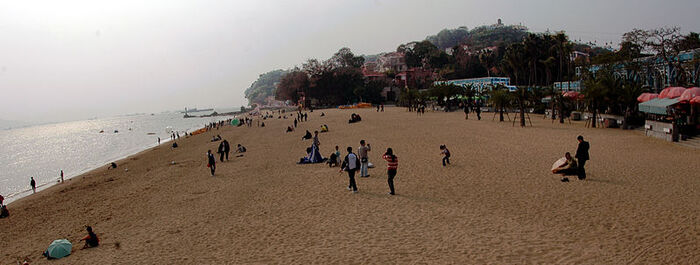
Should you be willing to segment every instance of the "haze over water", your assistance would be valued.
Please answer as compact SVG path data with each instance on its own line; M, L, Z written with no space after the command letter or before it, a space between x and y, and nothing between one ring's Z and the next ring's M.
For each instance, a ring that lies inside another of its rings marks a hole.
M29 178L34 177L40 189L58 181L61 168L66 179L100 166L104 166L113 161L157 145L157 137L161 138L162 142L169 141L170 135L166 130L171 128L183 137L185 130L189 132L202 127L211 122L231 118L231 116L203 118L183 118L181 113L166 113L168 114L122 116L44 125L0 131L0 145L3 150L0 154L0 195L5 196L7 203L30 193ZM163 144L169 148L170 144ZM206 114L202 112L195 115Z

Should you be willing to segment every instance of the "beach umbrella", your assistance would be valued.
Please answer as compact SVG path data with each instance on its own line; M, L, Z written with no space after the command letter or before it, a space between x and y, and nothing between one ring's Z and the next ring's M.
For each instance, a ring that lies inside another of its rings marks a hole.
M641 103L646 102L656 98L658 98L659 95L655 93L643 93L636 99Z
M658 97L659 98L666 98L671 99L679 97L686 89L682 87L667 87L661 91Z
M695 104L700 104L700 96L698 96L694 97L694 98L690 100L690 103Z
M689 101L694 98L700 96L700 87L693 87L687 89L680 95L679 100L679 101L684 102Z
M72 246L72 244L66 239L57 239L59 240L54 240L49 246L47 249L46 253L45 253L47 257L52 258L57 258L55 259L61 258L67 256L71 254Z
M563 97L569 98L577 100L583 99L583 97L584 95L578 92L574 91L568 91L563 94Z

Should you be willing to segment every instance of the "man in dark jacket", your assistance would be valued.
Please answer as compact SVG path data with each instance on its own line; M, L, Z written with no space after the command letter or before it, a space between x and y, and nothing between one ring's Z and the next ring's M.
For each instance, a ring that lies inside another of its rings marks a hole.
M221 143L223 143L224 147L225 158L227 162L229 160L230 146L228 141L226 140L225 140ZM264 124L263 122L263 126L264 128Z
M578 177L581 180L585 180L586 176L585 168L584 167L586 163L586 161L590 159L589 154L589 150L590 146L588 142L584 141L584 137L579 135L577 138L578 142L579 142L575 157L578 161L579 172Z

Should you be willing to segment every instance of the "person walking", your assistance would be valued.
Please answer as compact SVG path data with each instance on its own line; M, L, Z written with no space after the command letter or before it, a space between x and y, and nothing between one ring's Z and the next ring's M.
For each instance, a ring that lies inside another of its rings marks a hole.
M379 105L381 106L381 112L384 112L384 105L383 104Z
M355 179L355 174L360 165L360 161L357 156L357 155L352 152L352 147L347 147L348 155L345 156L343 163L339 172L345 170L348 172L349 180L349 184L348 189L354 193L358 193L358 190Z
M214 176L216 168L216 160L214 156L211 152L211 150L208 150L207 153L208 164L206 165L210 168L211 174L211 176Z
M481 120L481 111L480 104L477 104L475 107L475 111L477 115L478 120Z
M448 164L450 164L449 158L451 157L450 151L447 149L446 145L441 145L440 147L441 153L443 156L442 163L444 167Z
M358 152L361 164L360 171L360 177L369 177L368 170L368 151L371 151L371 145L367 143L366 145L365 140L361 140L360 143L361 146L358 148Z
M224 160L224 149L225 149L223 141L219 144L219 145L217 149L217 153L218 153L220 157L219 158L220 162L223 162Z
M224 152L226 161L230 160L229 159L229 154L231 149L230 146L229 142L227 140L223 140L222 144L224 145Z
M160 145L161 141L160 137L157 137L157 144Z
M466 104L465 102L464 106L465 120L468 120L469 114L469 108L470 108L469 104Z
M64 174L63 170L60 170L60 180L62 184L64 181Z
M394 182L394 177L396 176L397 172L398 163L398 159L394 154L392 148L387 148L387 150L383 156L383 157L387 162L387 179L389 187L390 190L389 195L395 195Z
M578 161L578 165L579 169L578 176L579 180L585 180L586 178L586 174L584 166L585 166L586 162L586 161L590 159L589 154L589 150L590 146L589 142L585 141L584 140L583 136L579 135L577 138L578 143L579 142L575 156L575 157Z
M294 120L294 128L297 128L297 124L298 122L296 117Z
M32 189L33 193L37 192L36 191L36 183L33 177L30 177L30 185Z

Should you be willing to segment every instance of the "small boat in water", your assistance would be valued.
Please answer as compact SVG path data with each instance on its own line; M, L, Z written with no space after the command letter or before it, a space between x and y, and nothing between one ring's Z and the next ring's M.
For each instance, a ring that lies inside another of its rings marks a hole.
M104 133L104 130L100 130L102 131L99 131L99 133Z
M119 131L118 130L114 130L114 133L118 133Z

